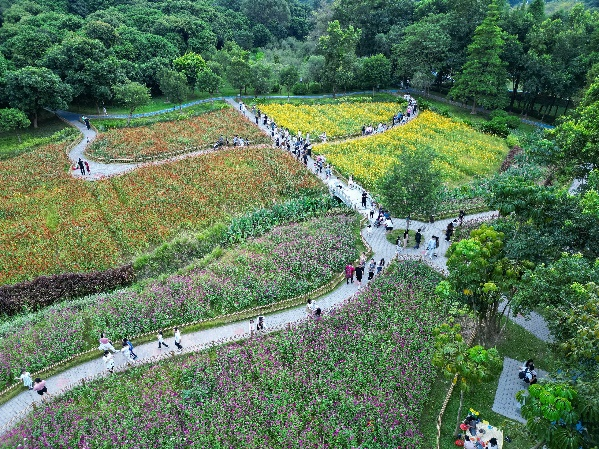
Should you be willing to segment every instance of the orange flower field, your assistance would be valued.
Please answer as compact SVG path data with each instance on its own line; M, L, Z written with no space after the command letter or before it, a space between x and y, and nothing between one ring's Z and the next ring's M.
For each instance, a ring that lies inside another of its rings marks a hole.
M19 157L0 162L0 177L3 181L0 190L0 284L17 282L40 275L104 269L129 260L131 255L147 250L185 230L198 230L209 224L252 209L294 196L303 191L322 190L321 184L292 157L276 149L265 147L231 149L171 163L147 167L125 175L96 182L77 180L71 177L64 144L44 147Z
M253 124L229 107L224 109L199 115L190 119L177 121L161 122L149 126L117 129L98 135L97 139L90 145L86 152L90 158L116 159L121 158L140 160L150 157L155 157L167 153L209 148L216 142L221 135L228 137L231 142L234 134L254 144L270 143L268 137Z

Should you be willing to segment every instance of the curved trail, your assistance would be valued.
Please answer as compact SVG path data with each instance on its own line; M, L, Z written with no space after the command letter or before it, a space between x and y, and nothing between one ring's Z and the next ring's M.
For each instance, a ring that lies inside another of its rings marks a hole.
M182 342L185 353L195 352L213 344L249 337L247 320L183 335ZM99 350L96 360L85 362L46 379L49 392L54 395L71 389L92 378L107 375ZM449 243L441 239L442 244L439 250L439 257L431 260L422 258L422 248L431 235L443 236L446 226L453 219L449 218L430 224L412 220L411 229L423 228L423 238L420 250L406 249L400 257L423 260L435 269L443 273L447 272L445 253ZM0 406L0 433L6 431L33 409L33 406L41 401L41 397L30 391L24 391ZM91 175L86 175L86 179L95 180L128 172L142 166L163 163L213 151L208 150L183 155L170 159L142 164L103 164L90 161ZM371 247L375 261L383 258L388 261L397 255L395 246L387 241L384 227L367 229L362 229L362 235ZM329 293L317 299L317 304L324 310L337 306L356 294L367 283L365 279L362 285L342 283ZM298 306L267 315L265 321L267 330L281 327L289 323L295 322L305 317L305 306ZM135 351L139 357L139 363L153 363L162 356L167 356L174 347L173 338L167 334L165 339L170 349L158 349L156 342L146 343L135 347ZM77 159L82 156L89 136L90 142L95 136L95 132L79 122L77 114L61 111L56 111L60 116L78 128L84 135L82 142L71 150L69 156ZM335 184L340 184L351 202L350 206L365 216L370 209L361 207L361 192L359 188L351 189L340 179L335 179ZM489 219L495 216L495 211L467 216L466 219ZM124 358L117 353L115 360L117 371L126 369ZM396 227L405 227L405 220L393 219ZM315 172L314 161L310 157L307 168ZM238 104L232 99L227 99L239 112ZM322 174L316 173L322 181L327 183ZM527 328L526 322L519 322L523 327ZM78 171L72 175L82 177ZM247 115L254 118L248 110ZM259 126L266 132L265 127Z

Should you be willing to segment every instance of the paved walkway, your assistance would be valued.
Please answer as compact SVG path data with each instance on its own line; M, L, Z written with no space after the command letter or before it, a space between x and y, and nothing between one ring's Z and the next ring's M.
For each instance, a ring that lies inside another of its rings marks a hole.
M505 357L503 365L503 370L500 377L492 409L495 412L514 420L524 423L527 421L520 414L521 407L520 403L516 400L516 393L521 390L528 389L528 384L518 378L519 368L523 365L524 361L519 361ZM536 370L538 379L543 378L547 376L547 372L542 370Z
M73 388L85 378L106 374L99 350L98 358L69 369L47 379L49 391L54 394ZM247 320L218 327L183 335L182 344L189 348L212 343L218 343L226 339L247 338L249 328ZM445 253L449 243L444 241L444 230L451 219L444 219L431 224L412 220L410 229L423 229L423 237L420 250L408 249L402 255L409 258L422 258L423 254L422 250L430 236L435 235L440 237L441 246L438 250L439 256L427 261L430 265L442 272L446 270L446 262ZM0 433L31 409L31 405L42 400L39 396L28 391L23 392L0 407ZM395 246L387 241L384 227L363 229L362 234L373 250L373 258L378 261L382 258L389 262L395 255ZM326 310L339 304L351 297L362 287L356 283L347 285L343 283L333 291L317 300L318 306ZM305 306L299 306L265 316L266 328L272 328L297 321L305 316ZM70 158L82 156L88 137L91 142L95 136L95 132L88 130L78 120L79 116L68 112L58 111L59 115L81 130L84 135L84 140L71 151ZM167 338L170 349L158 349L156 342L143 344L134 348L141 362L152 359L163 352L172 350L174 346L172 338ZM365 209L361 207L361 188L349 189L342 180L335 179L335 184L340 184L351 202L350 206L366 216L371 208L369 203ZM110 165L111 173L119 174L136 168L143 164L98 164L98 169L103 165ZM496 213L488 212L470 216L466 219L483 218L491 218ZM115 358L117 369L125 364L124 358L118 353ZM406 228L405 220L393 219L396 228ZM506 413L512 413L508 399L501 399L499 404L506 404ZM314 160L310 159L307 167L315 172ZM93 176L103 177L98 173L94 174L94 166L89 164ZM233 99L228 100L238 111L237 103ZM526 328L530 325L529 321L518 322ZM498 394L507 390L499 385ZM504 373L510 372L507 363L504 367ZM316 173L323 179L324 175ZM252 116L248 110L247 115Z

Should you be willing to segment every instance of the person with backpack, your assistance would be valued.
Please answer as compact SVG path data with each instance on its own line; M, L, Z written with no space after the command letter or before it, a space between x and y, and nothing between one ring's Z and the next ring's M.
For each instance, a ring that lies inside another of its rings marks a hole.
M133 358L133 360L135 360L139 357L134 353L133 348L134 348L132 344L129 339L125 338L123 338L123 344L127 345L127 346L129 349L130 353Z

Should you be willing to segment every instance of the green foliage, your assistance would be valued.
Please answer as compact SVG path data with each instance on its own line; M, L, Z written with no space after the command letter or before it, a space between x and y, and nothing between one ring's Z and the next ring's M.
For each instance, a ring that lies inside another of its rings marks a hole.
M419 148L418 152L407 152L402 155L402 160L391 168L386 176L382 178L378 190L381 194L382 201L394 216L407 216L413 214L421 214L426 216L435 211L439 199L438 194L442 184L440 171L433 166L435 155L433 149Z
M0 109L0 132L5 132L16 131L18 138L20 144L22 142L18 133L18 130L29 126L31 122L27 117L21 110L12 108L7 108L3 109Z
M175 104L181 104L186 100L190 93L187 83L187 80L185 74L173 70L163 69L159 74L159 82L161 90L168 100Z
M383 88L389 85L391 77L391 61L382 54L378 54L373 56L361 59L361 66L360 79L364 86L370 88Z
M472 113L476 113L477 104L489 109L503 108L507 103L506 86L507 73L505 64L501 59L504 43L501 30L498 25L499 12L497 3L495 0L490 4L486 18L476 29L472 43L468 47L468 58L450 93L453 98L466 101L471 100L473 104Z
M62 82L60 78L47 68L39 67L26 67L12 72L7 72L5 78L7 99L10 105L27 113L33 117L33 125L37 128L37 117L42 108L58 109L62 108L66 108L67 104L71 99L71 90L70 86Z
M116 100L127 108L129 112L128 124L129 124L133 113L137 107L145 105L149 103L150 99L149 89L145 86L136 82L128 82L128 83L120 85L114 87L115 96Z
M198 54L193 52L189 52L173 60L173 67L187 78L187 82L189 86L194 86L198 79L199 73L206 69L207 67L205 60Z
M329 23L326 34L320 37L318 44L319 50L325 59L322 76L324 81L331 86L334 94L337 92L337 89L347 83L351 78L353 74L353 66L355 59L355 51L356 45L360 37L361 31L350 26L345 29L341 28L340 22L336 20Z
M279 73L279 80L280 84L286 88L288 95L292 87L298 82L299 78L299 73L296 67L292 65L286 67Z
M577 426L581 417L580 410L581 404L576 390L570 384L548 383L531 385L528 389L528 394L521 390L517 395L517 399L522 405L521 411L522 415L527 421L527 427L539 440L544 441L549 449L579 449L585 440L582 429L578 431Z

